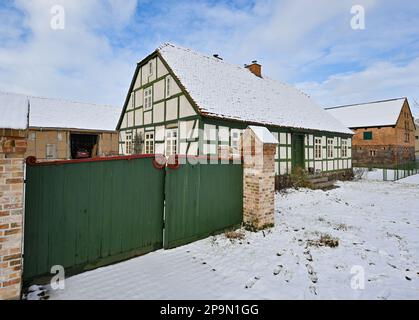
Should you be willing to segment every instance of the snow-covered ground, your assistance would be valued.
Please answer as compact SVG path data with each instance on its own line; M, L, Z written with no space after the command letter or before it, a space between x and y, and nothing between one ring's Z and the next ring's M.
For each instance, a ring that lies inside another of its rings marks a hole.
M229 240L223 234L171 250L161 250L121 263L84 273L67 279L65 290L51 292L51 299L419 299L419 185L412 183L400 183L368 181L338 182L339 188L330 191L292 190L277 195L276 227L268 231L256 233L246 232L243 240ZM318 240L321 234L328 234L340 241L336 248L310 245L311 241ZM354 284L361 288L364 281L364 289L353 290ZM408 179L419 181L419 175Z
M419 185L419 174L415 174L417 175L413 175L398 181L400 183L415 184Z

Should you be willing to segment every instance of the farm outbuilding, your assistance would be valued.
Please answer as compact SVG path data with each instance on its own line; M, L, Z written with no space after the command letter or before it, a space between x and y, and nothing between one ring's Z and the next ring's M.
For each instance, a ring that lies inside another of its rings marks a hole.
M353 161L355 166L378 166L383 167L407 164L415 160L415 124L407 97L360 104L328 108L327 111L355 132L353 139Z
M116 127L121 108L112 106L106 106L55 99L34 97L17 94L0 92L0 111L5 112L2 121L6 126L17 118L25 119L25 128L27 140L27 151L25 156L34 156L41 161L60 160L104 156L118 155L118 135L116 131Z

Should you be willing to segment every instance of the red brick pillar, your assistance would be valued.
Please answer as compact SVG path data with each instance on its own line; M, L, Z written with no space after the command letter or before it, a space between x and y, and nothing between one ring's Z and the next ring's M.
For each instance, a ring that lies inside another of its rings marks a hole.
M244 161L243 188L244 223L250 225L259 230L274 226L275 220L275 155L278 142L274 136L264 127L257 127L251 126L243 133L243 157Z
M24 185L24 154L26 151L27 143L24 132L15 130L4 129L0 129L0 300L9 299L19 299L21 290L22 255L23 237L22 229L23 219Z

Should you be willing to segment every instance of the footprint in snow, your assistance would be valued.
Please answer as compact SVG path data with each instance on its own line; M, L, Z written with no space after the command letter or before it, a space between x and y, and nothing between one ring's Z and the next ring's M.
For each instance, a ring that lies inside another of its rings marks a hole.
M309 250L305 250L307 251L303 251L305 252L303 253L307 261L312 262L313 260L312 256Z
M284 249L282 250L280 250L276 255L279 257L285 254L286 252L286 250Z
M387 300L390 296L391 295L391 291L387 289L384 290L384 291L380 293L377 297L377 299L383 300Z
M313 267L310 265L308 264L306 265L309 277L312 282L312 283L316 283L318 282L318 278L316 273L314 271Z
M283 277L285 281L285 282L289 283L292 278L292 274L289 271L285 270L284 274L283 272Z
M251 279L246 283L245 288L248 289L252 288L256 283L256 282L260 280L260 277L259 276L255 276L255 277Z
M274 269L273 274L276 276L277 275L282 271L283 267L282 265L279 265Z
M309 291L314 295L317 295L317 291L315 286L313 285L309 287Z

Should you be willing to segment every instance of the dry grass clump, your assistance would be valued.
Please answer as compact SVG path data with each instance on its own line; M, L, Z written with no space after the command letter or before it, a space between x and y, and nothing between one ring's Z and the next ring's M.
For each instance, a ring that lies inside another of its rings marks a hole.
M330 248L338 247L339 245L339 239L337 238L332 237L330 234L321 234L320 238L315 240L309 240L307 241L308 245L318 247L332 247Z
M233 240L231 241L238 240L243 240L245 238L245 234L243 230L238 230L234 231L229 231L225 232L225 237L228 239Z

